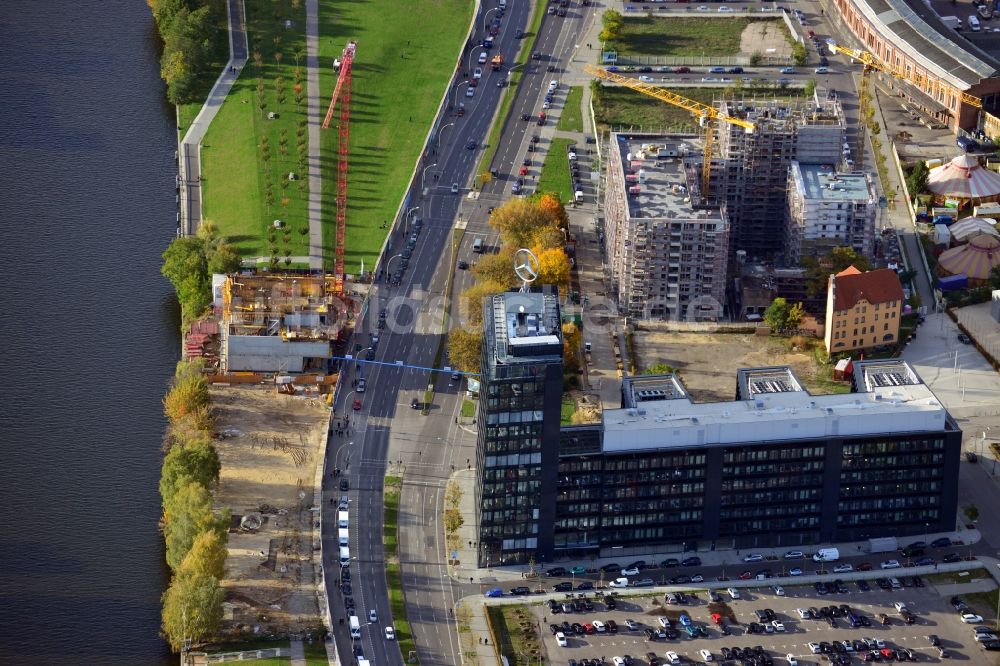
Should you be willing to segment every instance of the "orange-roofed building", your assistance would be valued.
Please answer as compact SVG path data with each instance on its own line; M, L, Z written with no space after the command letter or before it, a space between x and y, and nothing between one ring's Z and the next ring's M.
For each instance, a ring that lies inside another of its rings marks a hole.
M900 321L905 300L901 283L895 271L886 269L863 272L852 266L835 275L831 275L828 282L826 314L825 345L830 354L877 347L898 342Z

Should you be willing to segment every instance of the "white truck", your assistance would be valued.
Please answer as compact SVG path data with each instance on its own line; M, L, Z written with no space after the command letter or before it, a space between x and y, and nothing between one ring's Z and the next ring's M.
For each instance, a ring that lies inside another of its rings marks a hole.
M349 530L341 527L338 531L338 543L339 547L345 547L349 546Z
M813 556L813 560L816 562L833 562L839 560L840 556L838 548L832 547L830 548L820 548Z
M961 31L963 27L963 23L962 20L955 16L944 16L939 18L945 26L957 31Z
M349 620L350 633L352 638L360 638L360 623L359 619L357 615L350 615Z
M344 529L348 528L349 524L349 516L347 510L339 510L338 513L338 529Z

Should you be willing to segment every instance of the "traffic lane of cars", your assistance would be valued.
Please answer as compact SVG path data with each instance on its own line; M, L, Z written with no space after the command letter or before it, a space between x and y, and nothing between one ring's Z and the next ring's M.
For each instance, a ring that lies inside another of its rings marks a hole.
M646 654L652 651L662 663L666 651L673 651L683 661L704 662L701 650L708 650L715 662L722 659L722 648L763 646L775 664L787 664L786 656L790 653L797 662L814 663L828 660L824 655L814 655L809 645L867 638L880 640L887 646L909 649L919 661L941 661L928 636L934 635L952 658L969 659L974 663L988 663L993 653L984 651L975 644L971 627L962 623L953 609L930 588L906 588L888 593L876 589L822 598L814 596L810 587L787 588L784 597L757 590L743 590L740 601L727 601L726 605L741 624L731 627L731 635L723 635L713 623L705 596L684 605L670 605L652 603L651 597L618 599L615 610L608 610L598 597L591 602L593 612L552 613L546 605L535 608L550 658L557 664L569 659L605 658L610 664L615 656L631 655L639 663L647 663ZM658 619L663 609L677 622L681 613L687 614L695 625L708 628L708 638L665 640L648 640L643 629L659 627ZM834 628L825 621L801 619L795 609L828 606L834 603L850 605L860 616L871 618L871 626L852 629L841 619ZM785 631L762 635L746 633L749 622L757 622L756 610L771 609ZM559 645L549 624L554 623L561 627L562 622L590 624L594 633L581 636L566 631L566 647ZM899 619L894 602L903 602L918 617L915 625L904 625ZM890 616L890 625L882 626L875 618L880 612ZM863 657L852 646L852 660L860 661ZM599 620L604 630L595 629L594 620ZM608 631L613 622L616 633Z

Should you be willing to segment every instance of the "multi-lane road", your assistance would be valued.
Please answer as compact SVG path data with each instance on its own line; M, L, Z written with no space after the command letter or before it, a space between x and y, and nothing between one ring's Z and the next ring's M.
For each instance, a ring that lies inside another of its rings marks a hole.
M448 577L441 516L445 484L453 473L470 473L467 462L474 458L474 435L458 426L462 386L443 371L434 375L429 371L437 356L448 275L453 273L452 295L471 285L471 275L453 267L458 260L473 261L472 244L477 236L493 246L497 234L488 225L488 209L509 198L511 185L526 156L532 157L529 177L537 177L545 153L527 153L527 144L540 129L534 121L551 80L561 81L587 30L597 18L596 9L573 3L565 17L545 16L534 49L541 57L527 61L491 167L498 175L474 197L470 195L487 134L508 75L507 67L496 73L486 66L472 97L467 97L468 77L478 65L481 41L497 10L486 6L476 18L476 31L462 55L437 131L420 162L403 219L395 226L383 261L389 272L399 265L416 217L423 223L408 267L397 286L377 281L370 294L366 317L358 323L352 346L365 358L374 332L380 335L372 363L347 363L343 369L344 385L334 406L336 415L351 419L344 435L330 435L327 472L324 476L323 544L329 600L339 654L349 663L358 650L377 665L402 663L397 644L384 638L384 628L391 620L382 540L383 482L387 470L404 477L399 506L399 559L410 624L421 663L453 666L462 660L451 610L459 597L479 590ZM353 641L348 634L343 590L334 584L340 578L335 506L342 493L350 496L350 585L355 611L362 623L361 638ZM494 48L511 61L521 44L516 32L527 27L529 3L509 2ZM436 382L434 398L426 410L410 408L413 400L421 403L432 376ZM457 219L467 227L455 255L450 250ZM367 390L358 394L352 383L364 373ZM386 328L378 329L379 313L386 309ZM336 467L345 471L339 479L329 473ZM372 608L377 612L377 622L367 621ZM343 478L349 484L346 493L339 488ZM460 103L464 105L464 116L455 115Z

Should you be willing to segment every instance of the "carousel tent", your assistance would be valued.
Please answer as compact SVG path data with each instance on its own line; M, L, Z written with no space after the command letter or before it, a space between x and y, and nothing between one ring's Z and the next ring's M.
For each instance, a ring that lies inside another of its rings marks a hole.
M967 242L973 237L982 234L986 234L1000 238L1000 233L996 229L994 220L972 217L968 217L961 220L951 225L949 231L951 235L951 240L954 244L958 244Z
M930 171L927 188L938 197L980 202L990 200L1000 199L1000 175L992 171L982 168L975 157L965 154L956 157L949 162Z
M992 269L1000 264L1000 239L990 235L981 234L972 237L968 243L948 250L941 254L938 261L939 268L950 275L966 274L970 281L984 281L989 279Z

